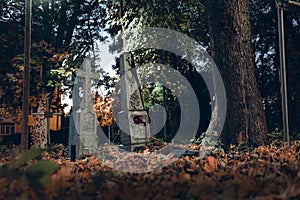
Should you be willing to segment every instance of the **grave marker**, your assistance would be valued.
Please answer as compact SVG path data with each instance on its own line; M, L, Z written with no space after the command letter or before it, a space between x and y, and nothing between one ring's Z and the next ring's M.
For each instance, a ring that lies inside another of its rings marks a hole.
M91 93L91 80L94 79L99 80L99 75L92 71L91 60L89 59L85 59L82 65L82 70L77 70L77 77L82 79L83 85L83 103L81 104L81 108L77 110L78 118L76 115L76 124L79 124L79 137L80 139L79 156L86 154L90 154L97 150L98 145L97 126L97 116L93 108L93 103Z
M38 113L33 113L33 116L36 116L36 124L35 128L33 132L33 143L34 147L38 148L39 147L43 148L47 146L47 144L51 144L50 137L50 127L49 118L52 118L54 114L59 116L63 114L61 113L55 113L50 111L49 101L49 97L44 97L44 95L43 95L41 100L40 100L38 109ZM43 102L46 101L45 103Z
M72 100L73 104L72 109L70 113L69 122L69 132L68 151L68 157L72 159L73 158L74 159L78 156L79 150L79 141L75 139L79 137L77 129L75 124L76 118L78 115L76 117L77 111L80 107L79 87L78 79L76 76L74 83L72 93ZM73 152L72 149L72 145L73 147Z
M144 144L148 142L148 139L150 135L149 117L144 107L139 89L138 80L137 76L131 72L133 61L132 53L126 52L120 56L120 71L124 81L121 85L121 112L118 113L120 126L123 126L124 131L121 131L121 142L125 147L127 149L133 150L134 148L144 146Z

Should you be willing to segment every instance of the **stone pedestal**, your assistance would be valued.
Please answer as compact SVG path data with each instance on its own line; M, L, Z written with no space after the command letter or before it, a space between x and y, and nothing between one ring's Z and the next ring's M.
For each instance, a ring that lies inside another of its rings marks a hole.
M79 151L79 155L92 154L97 150L98 146L97 126L97 120L96 118L97 116L95 112L92 108L86 108L80 112L80 135L81 145Z

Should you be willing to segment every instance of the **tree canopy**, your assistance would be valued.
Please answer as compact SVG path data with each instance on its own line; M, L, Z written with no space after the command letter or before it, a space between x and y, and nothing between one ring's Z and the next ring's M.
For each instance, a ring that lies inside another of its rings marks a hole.
M44 90L52 91L52 88L61 84L62 80L71 75L72 71L80 66L82 60L90 50L94 48L93 46L96 40L103 41L105 37L100 33L104 25L105 10L98 0L64 0L60 1L54 0L50 1L33 1L32 8L32 34L31 69L31 97L33 102L40 92ZM22 90L23 53L24 23L24 1L18 1L10 0L1 2L1 11L0 15L1 31L0 35L1 47L0 68L1 66L1 85L2 91L6 94L6 98L1 98L1 104L6 105L16 106L20 105L20 97Z
M205 1L188 0L160 1L107 0L103 1L93 0L56 0L44 1L33 1L32 20L31 94L31 101L34 102L41 90L49 91L70 76L75 69L79 67L82 60L90 51L95 49L95 42L105 40L104 29L111 36L116 36L123 28L127 29L146 26L151 26L171 29L185 34L197 41L206 48L208 52L212 54L211 32L209 31L211 23L208 18L210 5L216 12L216 5ZM262 105L266 115L269 132L281 126L281 114L278 47L276 6L275 2L251 0L249 9L250 13L252 42L255 64L255 76L262 99ZM25 9L24 0L9 0L0 2L0 64L1 72L0 76L1 94L5 94L5 98L1 95L0 103L3 107L12 108L20 105L22 89L23 54L24 20ZM290 114L295 117L291 118L291 126L294 136L299 130L299 98L300 89L297 80L299 76L299 69L297 65L299 61L299 30L300 18L297 7L290 5L285 12L285 18L287 53L289 98ZM162 61L171 65L182 73L191 83L199 97L205 95L205 100L201 106L206 113L210 113L209 97L202 79L192 70L192 66L183 59L169 52L151 49L146 51L142 50L134 52L136 66L149 62L159 63ZM104 84L110 81L106 76L99 84ZM203 123L201 130L206 128L209 120ZM153 85L147 89L153 92ZM112 45L111 51L117 49ZM109 87L114 84L105 84ZM118 64L114 67L118 69ZM159 91L159 87L154 90ZM145 91L145 95L149 94Z

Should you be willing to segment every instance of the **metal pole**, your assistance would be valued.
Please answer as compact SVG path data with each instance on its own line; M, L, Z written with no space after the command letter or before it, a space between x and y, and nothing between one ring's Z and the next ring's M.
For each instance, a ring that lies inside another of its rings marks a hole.
M283 129L284 135L284 141L288 143L289 145L289 128L288 109L288 101L287 88L286 69L285 47L284 34L284 10L278 7L277 9L278 19L278 28L279 42L280 62L280 70L281 88L282 108Z
M30 65L31 35L31 0L26 0L25 7L25 27L24 48L24 62L23 83L23 91L22 112L22 124L21 145L21 153L22 153L28 150L28 143L29 129L28 125L29 109L29 99L30 77Z

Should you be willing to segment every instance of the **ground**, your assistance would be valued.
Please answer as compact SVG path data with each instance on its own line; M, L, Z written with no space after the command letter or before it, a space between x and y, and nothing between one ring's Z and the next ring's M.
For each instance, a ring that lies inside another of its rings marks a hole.
M1 154L0 199L73 199L77 198L92 199L189 199L300 199L300 142L295 141L289 146L283 144L263 146L253 149L232 146L230 151L226 153L220 149L216 149L203 158L193 155L187 155L178 159L170 165L156 171L145 173L127 173L114 170L108 167L105 159L99 160L91 156L72 162L65 157L65 153L61 147L57 147L46 152L38 150L20 158L20 156L14 158L17 150L3 150ZM137 158L136 153L132 153L125 159L130 159L134 163ZM188 147L194 151L200 149L199 145L193 144ZM46 172L50 173L47 180ZM41 170L36 166L42 166ZM46 182L41 177L45 178Z

